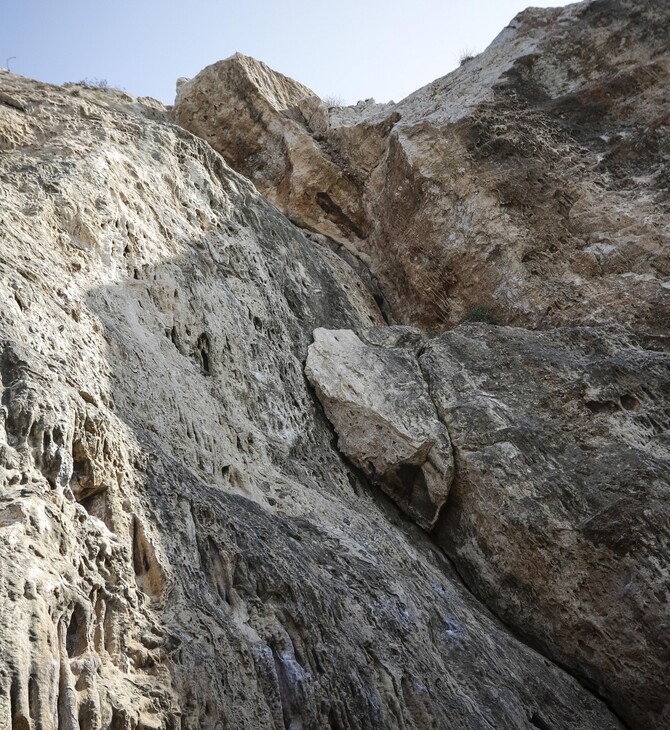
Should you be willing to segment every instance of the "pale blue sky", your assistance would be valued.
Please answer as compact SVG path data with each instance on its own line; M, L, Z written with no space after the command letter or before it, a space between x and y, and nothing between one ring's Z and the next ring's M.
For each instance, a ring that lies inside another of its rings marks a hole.
M454 68L462 51L481 52L516 14L529 4L542 7L567 5L566 0L411 0L341 0L335 3L300 0L192 0L188 3L157 0L0 0L0 65L5 66L7 57L12 71L52 83L102 77L134 94L153 96L171 104L178 76L192 76L205 66L239 51L257 58L312 88L321 96L340 96L349 104L370 96L380 101L397 100Z

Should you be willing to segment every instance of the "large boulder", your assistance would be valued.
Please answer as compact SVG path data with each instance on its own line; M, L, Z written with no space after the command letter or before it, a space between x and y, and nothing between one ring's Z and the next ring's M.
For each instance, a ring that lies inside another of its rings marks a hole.
M435 536L478 596L501 618L536 647L596 689L632 728L670 727L670 687L666 668L670 665L670 549L670 355L642 349L634 336L620 328L565 328L541 332L481 325L463 326L428 343L420 360L440 416L450 430L458 471Z
M453 476L454 464L447 430L439 420L414 352L402 347L374 347L366 344L351 330L328 330L321 328L314 331L314 342L309 348L305 371L338 435L338 449L363 471L373 483L379 486L422 527L429 530L434 525L446 500ZM392 331L397 328L385 328L384 332Z
M264 193L298 222L349 244L372 268L398 321L439 331L469 319L543 328L573 324L628 323L654 337L666 338L670 319L669 111L670 57L666 29L670 24L670 4L653 0L590 0L562 8L530 9L518 15L484 52L465 61L456 71L428 85L397 104L377 105L370 101L346 108L328 107L301 86L287 105L267 102L268 89L284 89L286 78L242 57L208 67L180 90L172 115L182 125L209 140L232 166L250 176ZM269 137L273 141L247 163L246 141ZM245 105L259 112L237 111Z

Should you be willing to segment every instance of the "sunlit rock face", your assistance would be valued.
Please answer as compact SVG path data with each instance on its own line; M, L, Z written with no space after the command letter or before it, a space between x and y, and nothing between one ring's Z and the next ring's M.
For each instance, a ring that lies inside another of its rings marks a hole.
M234 168L253 181L257 188L294 221L300 225L347 241L363 236L364 215L360 199L360 183L340 167L305 127L309 118L315 125L318 117L326 131L327 125L322 101L306 87L276 72L257 60L238 53L230 58L206 68L196 78L181 86L172 114L177 123L205 139L218 151L225 151L225 157Z
M408 514L426 530L433 527L446 501L455 470L448 432L439 419L414 353L402 347L390 346L384 348L367 346L352 330L329 331L321 328L314 331L314 343L310 346L305 371L338 434L338 449L358 466L374 484L379 486ZM384 328L394 334L397 329L402 337L404 328Z
M669 119L670 58L666 29L670 24L670 5L652 0L596 0L560 8L527 10L516 17L487 50L397 104L375 104L370 100L351 107L332 107L263 65L240 55L207 68L179 92L172 115L179 123L207 139L234 167L244 173L290 217L347 245L366 261L381 284L397 321L439 331L470 319L537 328L608 322L627 323L654 337L667 337L670 313L670 276ZM252 155L247 148L253 139L259 143Z
M670 724L668 665L670 364L668 358L668 6L663 3L598 0L561 9L529 10L517 17L485 52L399 103L331 107L303 86L240 54L181 80L172 111L152 99L78 85L54 87L0 71L0 619L0 727L15 730L184 730L232 728L465 728L665 730Z
M399 728L555 725L586 730L622 727L604 703L570 676L513 636L466 588L434 541L338 453L332 431L302 372L315 328L365 333L383 323L377 304L356 272L329 248L307 239L205 143L168 122L161 105L112 90L49 86L2 73L0 119L2 193L0 483L0 546L3 568L0 584L0 726L10 728Z

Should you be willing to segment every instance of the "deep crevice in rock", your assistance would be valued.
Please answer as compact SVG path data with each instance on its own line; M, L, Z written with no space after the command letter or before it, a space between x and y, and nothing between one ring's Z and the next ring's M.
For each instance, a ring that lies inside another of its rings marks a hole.
M364 260L361 254L351 246L347 246L327 236L295 224L303 233L308 240L317 243L325 243L331 251L337 255L355 272L366 287L374 300L386 324L391 325L396 323L389 303L377 278L373 273L369 265Z
M342 210L332 199L328 193L324 192L319 192L316 196L316 201L326 215L328 219L336 225L341 230L358 239L365 239L365 232L345 214Z

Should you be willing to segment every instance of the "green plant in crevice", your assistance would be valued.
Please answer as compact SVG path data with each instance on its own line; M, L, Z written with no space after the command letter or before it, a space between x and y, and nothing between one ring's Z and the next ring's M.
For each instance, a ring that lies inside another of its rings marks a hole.
M484 305L472 305L466 312L462 321L465 323L471 323L478 322L496 325L500 323L498 318L490 308Z
M460 66L464 65L466 63L474 58L477 54L473 51L469 49L465 49L460 52L458 61Z

